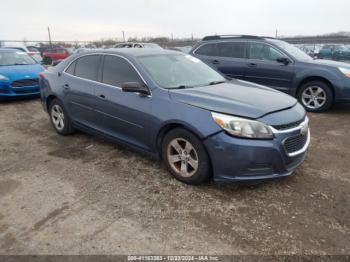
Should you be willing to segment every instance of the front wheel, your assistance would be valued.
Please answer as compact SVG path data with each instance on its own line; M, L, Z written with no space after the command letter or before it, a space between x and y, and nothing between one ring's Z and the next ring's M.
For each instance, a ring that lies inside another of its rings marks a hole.
M323 82L319 81L310 81L303 85L300 89L298 93L298 99L300 103L304 106L307 111L312 112L323 112L329 110L333 103L333 93L329 85Z
M202 184L210 180L211 174L210 164L208 155L201 141L192 133L182 128L177 128L167 133L163 140L162 149L162 157L168 169L175 178L187 184L196 185Z

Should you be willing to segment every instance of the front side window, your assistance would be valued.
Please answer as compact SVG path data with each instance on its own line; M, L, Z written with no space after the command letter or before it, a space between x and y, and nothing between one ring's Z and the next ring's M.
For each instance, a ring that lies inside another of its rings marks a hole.
M80 58L76 61L75 69L75 73L74 75L78 77L95 81L99 80L98 79L98 72L100 60L100 56L98 55L87 55L89 56L84 56Z
M245 43L243 42L223 42L217 44L217 56L223 57L236 58L245 58Z
M279 58L284 57L284 55L280 52L274 48L269 45L262 43L250 43L250 47L249 58L252 59L262 60L269 61L275 61Z
M216 44L205 44L203 45L196 50L195 53L199 55L211 56L215 56L216 55L215 52L215 48Z
M193 56L180 54L161 54L159 55L151 55L139 57L139 60L144 67L150 74L154 80L160 86L167 89L178 88L188 88L196 86L202 86L225 81L224 77L222 76L203 62Z
M139 75L138 74L129 62L124 59L120 57L108 55L105 58L102 78L102 82L111 85L119 87L121 87L121 84L127 82L137 82L142 83L142 81Z

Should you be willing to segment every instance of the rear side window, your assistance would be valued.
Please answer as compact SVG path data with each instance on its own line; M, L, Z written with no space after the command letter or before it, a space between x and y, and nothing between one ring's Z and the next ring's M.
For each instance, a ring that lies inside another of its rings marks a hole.
M76 61L75 70L75 76L90 80L97 81L98 79L98 72L100 60L100 56L98 55L88 55L90 56L85 56L80 58Z
M138 74L128 61L120 57L114 56L110 56L106 55L105 58L103 71L102 82L108 84L115 86L120 87L122 83L129 82L137 82L142 83L142 81L139 75Z
M215 53L216 49L215 48L216 44L205 44L203 45L196 50L195 53L199 55L211 56L215 56L216 55Z
M243 42L223 42L217 44L217 56L223 57L236 58L245 58L245 43Z
M271 61L276 61L276 59L283 57L285 56L282 53L271 46L263 43L250 43L249 56L250 59L264 60Z

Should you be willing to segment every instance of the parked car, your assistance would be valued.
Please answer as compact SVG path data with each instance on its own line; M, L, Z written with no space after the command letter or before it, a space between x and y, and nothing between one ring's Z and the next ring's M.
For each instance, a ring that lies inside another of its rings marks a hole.
M318 55L318 58L323 59L328 59L340 61L346 61L350 60L350 49L343 45L325 45L320 51Z
M185 53L189 53L191 51L192 47L193 46L183 46L179 47L181 46L177 46L175 47L170 47L166 49L178 51Z
M45 71L40 79L41 95L44 110L48 112L54 128L60 135L68 135L78 129L94 134L98 134L156 157L162 158L173 176L179 180L191 184L200 184L212 178L216 181L225 182L265 180L289 175L305 160L310 139L307 116L303 107L292 97L267 87L237 80L228 81L221 75L199 60L189 55L174 51L149 49L111 49L85 52L69 58L50 70Z
M71 51L69 49L63 48L55 48L53 49L49 49L43 52L43 60L44 64L57 64L71 55Z
M202 60L216 70L229 77L240 79L271 87L296 97L308 111L315 112L322 112L328 110L334 103L341 102L350 102L350 64L323 60L315 60L296 47L278 39L254 36L208 36L194 46L190 53L194 56Z
M15 49L20 51L25 52L32 57L38 62L40 62L42 61L42 57L38 49L32 46L16 45L18 46L4 46L3 48L11 49Z
M3 100L16 97L34 96L38 96L40 94L39 89L39 73L45 69L35 60L25 52L13 49L0 48L0 99Z
M148 48L159 49L163 49L158 44L152 43L144 43L124 42L126 43L121 43L114 45L114 48Z

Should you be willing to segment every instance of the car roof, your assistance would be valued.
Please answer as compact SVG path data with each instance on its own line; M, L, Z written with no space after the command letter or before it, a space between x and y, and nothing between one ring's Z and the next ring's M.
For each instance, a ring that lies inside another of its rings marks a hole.
M108 49L97 49L85 51L81 53L82 57L84 55L97 53L100 54L114 54L131 57L150 56L156 55L177 54L183 54L182 52L174 51L173 50L157 49L136 48L127 48L123 49L117 48L112 48Z
M18 52L19 50L11 48L9 48L3 47L5 48L0 48L0 52Z

